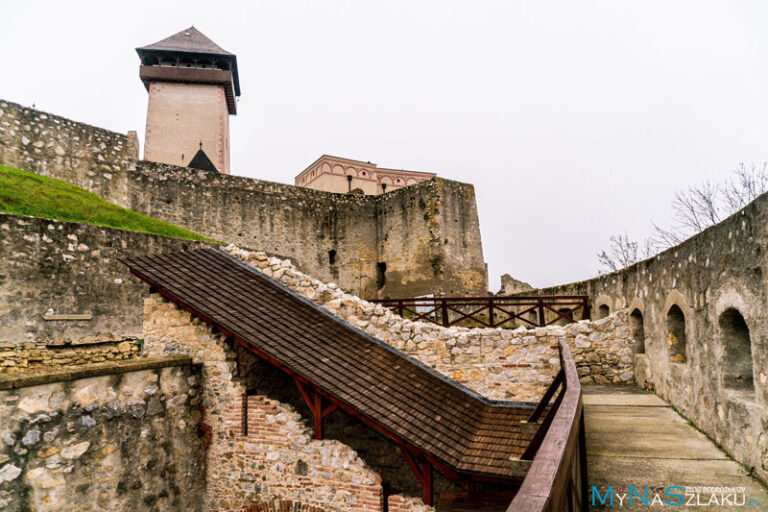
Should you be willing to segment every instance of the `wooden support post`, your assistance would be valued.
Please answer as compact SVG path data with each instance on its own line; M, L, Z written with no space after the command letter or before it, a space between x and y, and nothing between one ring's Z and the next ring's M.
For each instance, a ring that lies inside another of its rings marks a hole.
M491 327L495 327L494 316L494 303L493 298L489 298L488 301L488 313L489 321L488 325Z
M323 439L323 427L322 404L322 396L317 390L313 390L313 402L314 430L314 438L318 440Z
M440 300L441 306L442 325L446 327L450 326L448 311L447 302L444 298Z
M418 465L414 456L407 447L401 445L400 448L408 464L422 487L423 492L422 496L425 504L430 506L434 505L433 504L432 464L421 455L421 463Z
M539 298L537 302L538 302L538 324L542 327L546 325L545 318L545 313L544 309L543 300L542 298Z
M423 490L423 500L426 505L431 506L433 505L433 496L432 473L432 464L425 460L422 464L422 474L423 480L422 484Z
M323 438L323 432L322 423L323 417L333 411L337 406L329 406L324 412L322 408L322 396L318 389L309 383L309 390L307 390L304 384L298 379L294 378L296 384L298 389L305 401L314 419L314 438L319 440Z

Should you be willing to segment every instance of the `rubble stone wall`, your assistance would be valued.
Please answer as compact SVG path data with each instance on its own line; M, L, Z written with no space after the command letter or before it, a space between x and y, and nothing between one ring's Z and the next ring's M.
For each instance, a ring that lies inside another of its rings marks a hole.
M49 358L55 364L75 364L80 357L86 358L80 362L97 362L101 356L107 357L117 348L116 358L133 353L133 349L119 344L141 335L143 299L147 294L146 286L131 276L127 267L118 259L211 246L205 243L76 223L65 222L0 213L0 373L5 368L24 367L24 361L34 364L43 363ZM85 315L85 319L74 319L68 315ZM64 350L73 347L81 347L79 351ZM97 348L100 343L107 343L109 347Z
M236 348L221 334L214 334L210 327L155 293L145 300L144 340L146 353L150 355L173 353L188 355L203 366L202 400L204 411L203 427L207 466L205 508L212 511L273 510L303 510L380 512L383 504L381 477L363 462L354 450L336 440L314 440L310 428L294 408L271 397L258 394L246 396L247 384L243 368L238 365ZM416 502L409 510L419 511L432 510ZM258 378L249 366L249 378Z
M198 432L200 413L198 388L200 383L199 369L186 358L95 364L81 370L79 376L66 372L35 377L40 384L27 377L4 378L0 384L0 509L7 512L46 511L79 512L86 509L94 511L135 510L201 510L205 476L202 445Z
M492 399L523 401L538 401L559 369L557 346L560 339L568 340L583 383L624 383L633 381L632 346L625 311L619 311L605 319L532 329L442 327L431 323L413 321L400 317L378 304L371 303L346 293L334 284L326 284L299 271L289 261L267 256L263 253L244 250L229 245L226 250L235 257L327 309L352 325L384 341L482 395Z

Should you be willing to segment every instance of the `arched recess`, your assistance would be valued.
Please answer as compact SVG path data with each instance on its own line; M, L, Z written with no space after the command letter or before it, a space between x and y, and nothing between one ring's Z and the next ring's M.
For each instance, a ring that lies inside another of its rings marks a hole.
M613 299L606 294L601 294L594 300L594 314L592 315L594 319L600 319L605 318L611 314L614 310L613 305Z
M746 391L754 391L753 363L750 332L745 320L741 313L738 309L731 307L722 312L718 319L718 323L723 350L723 357L721 368L723 379L724 388Z
M289 500L279 499L273 499L252 503L241 510L244 512L330 512L325 509L315 506Z
M682 310L677 304L673 304L667 311L666 320L666 340L669 352L670 361L677 363L685 363L687 360L687 346L686 323L685 315Z
M634 342L633 347L633 352L637 354L645 354L645 332L643 315L639 308L636 308L632 310L629 318L630 330L631 335Z

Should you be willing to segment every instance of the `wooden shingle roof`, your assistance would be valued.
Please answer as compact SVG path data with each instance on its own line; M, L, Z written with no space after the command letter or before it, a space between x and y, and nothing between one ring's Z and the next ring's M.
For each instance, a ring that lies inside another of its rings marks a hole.
M190 27L164 39L152 44L137 48L137 51L149 51L182 52L200 54L227 56L232 56L233 54L223 49L202 33L193 26Z
M425 365L351 325L286 287L218 249L202 249L165 255L137 258L126 261L132 272L172 300L207 322L234 336L257 353L273 359L287 370L304 378L366 419L460 473L510 478L520 477L527 465L518 460L531 438L521 430L520 421L527 418L531 410L526 404L488 400L449 379Z

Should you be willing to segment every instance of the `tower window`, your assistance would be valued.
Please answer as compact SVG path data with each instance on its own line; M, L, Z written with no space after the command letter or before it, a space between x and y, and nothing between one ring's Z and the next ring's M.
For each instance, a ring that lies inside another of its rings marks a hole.
M329 264L333 266L336 262L336 258L337 254L336 250L329 250L328 253Z

